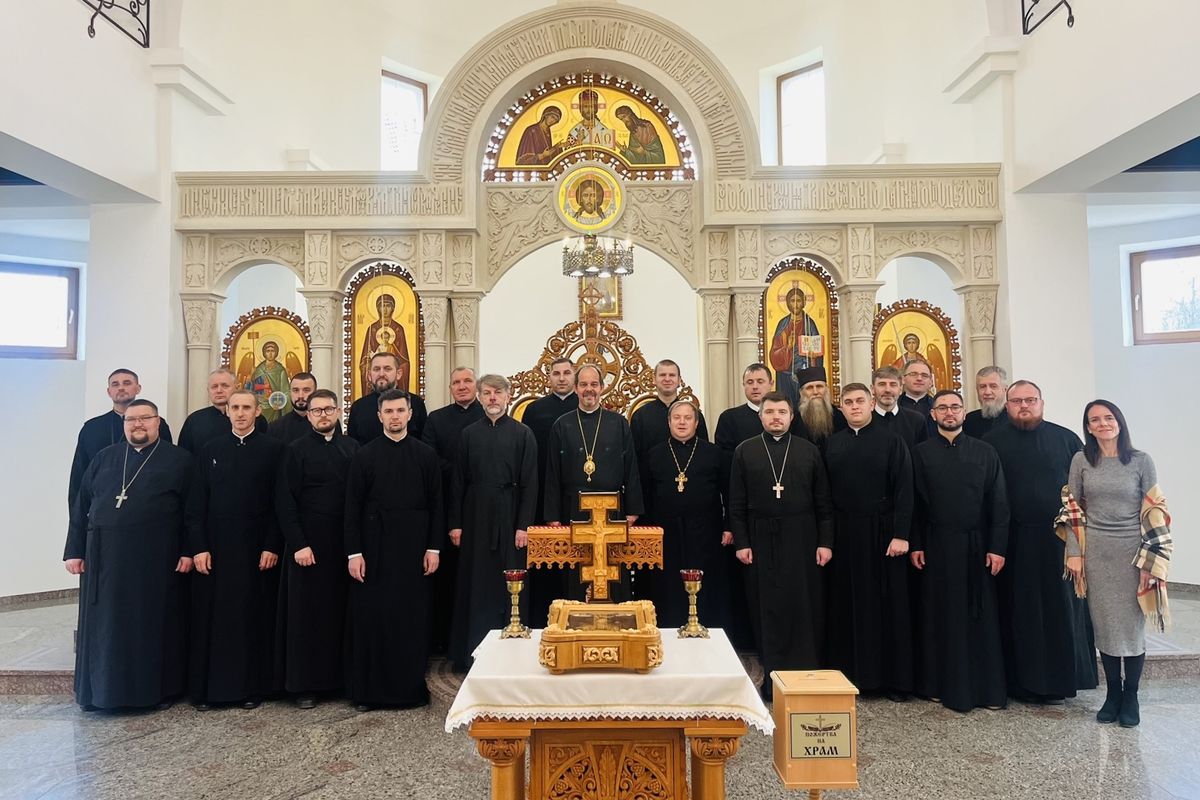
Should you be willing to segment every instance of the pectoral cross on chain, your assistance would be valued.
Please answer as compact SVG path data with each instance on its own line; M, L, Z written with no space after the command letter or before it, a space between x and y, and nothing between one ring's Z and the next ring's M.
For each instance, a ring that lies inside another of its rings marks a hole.
M675 480L677 487L677 491L680 493L684 492L686 483L688 479L684 473L680 472Z
M121 508L123 502L128 498L126 494L124 489L122 489L121 493L115 497L116 501L116 508Z
M775 493L776 499L780 499L784 488L780 481L777 481L772 488Z

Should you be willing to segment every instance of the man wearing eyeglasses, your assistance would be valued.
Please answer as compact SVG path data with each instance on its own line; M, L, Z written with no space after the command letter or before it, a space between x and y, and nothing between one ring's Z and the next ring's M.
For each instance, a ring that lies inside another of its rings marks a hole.
M315 376L307 372L301 372L292 376L289 383L289 388L292 411L269 424L267 433L289 445L297 440L308 436L314 430L307 413L311 397L319 389ZM335 421L335 428L341 433L341 421Z
M285 540L280 611L282 619L285 690L295 695L298 708L314 708L319 695L336 692L344 686L343 642L348 584L343 547L343 524L347 476L351 460L360 447L357 441L340 433L340 414L336 394L323 388L306 397L308 434L291 442L277 488L277 510Z
M999 578L999 604L1009 695L1024 702L1058 705L1081 688L1095 688L1098 682L1087 602L1076 597L1071 583L1063 580L1064 542L1049 533L1061 504L1061 489L1067 480L1072 458L1084 445L1074 432L1044 419L1044 404L1040 388L1030 381L1018 380L1007 389L1008 424L995 426L982 439L996 449L1003 468L1012 516L1010 525L1006 568Z
M71 513L63 563L68 572L81 578L75 672L75 697L84 710L167 706L186 689L186 601L192 561L185 540L185 509L194 490L192 456L161 438L159 410L150 400L130 400L123 409L123 436L118 443L103 449L87 467L80 479Z
M86 421L80 430L70 472L68 498L68 511L73 503L85 470L98 453L105 448L121 442L125 438L123 418L129 405L141 392L142 388L137 374L130 370L122 368L113 371L108 378L107 392L112 404L112 410ZM160 417L158 423L158 438L167 443L173 442L170 428L166 420Z
M944 389L933 396L931 415L937 426L937 434L912 449L916 502L910 544L912 565L922 571L917 680L918 693L949 708L965 712L979 706L996 709L1006 706L1006 688L997 603L996 575L1004 568L1008 537L1009 507L1000 460L992 446L962 433L964 409L961 393Z

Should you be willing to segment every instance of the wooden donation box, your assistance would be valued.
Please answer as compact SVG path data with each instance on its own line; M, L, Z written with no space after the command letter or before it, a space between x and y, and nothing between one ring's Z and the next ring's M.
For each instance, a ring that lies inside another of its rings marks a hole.
M775 734L774 743L774 768L786 788L831 789L857 789L856 697L859 690L838 670L812 670L808 671L777 671L770 673L773 684Z
M630 528L626 522L608 518L620 506L617 493L580 493L580 509L589 513L589 521L558 527L541 526L528 528L527 566L536 567L581 566L580 579L589 585L589 602L555 600L540 641L538 662L555 674L578 669L619 669L646 672L662 663L662 642L653 605L648 600L610 604L610 583L619 580L622 566L662 567L662 529L653 527Z

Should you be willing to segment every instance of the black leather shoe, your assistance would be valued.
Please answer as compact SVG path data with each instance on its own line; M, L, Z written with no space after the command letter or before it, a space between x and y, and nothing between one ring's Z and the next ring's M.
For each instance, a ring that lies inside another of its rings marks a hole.
M167 699L169 700L164 700L156 705L156 710L162 711L170 709L174 704L174 700Z
M192 705L195 710L203 712L204 711L208 711L212 708L209 704L202 702L193 702Z
M251 698L244 700L241 704L241 708L248 710L256 709L261 704L261 700L257 698Z
M1096 714L1097 721L1103 724L1109 724L1117 721L1122 709L1122 699L1123 691L1118 686L1115 690L1110 686L1107 693L1105 702Z
M1125 689L1122 694L1118 720L1121 727L1126 728L1136 727L1140 722L1140 705L1136 688L1133 690Z
M371 705L364 703L358 703L354 705L355 710L359 712L369 712L371 709Z
M891 702L901 703L908 702L910 698L909 693L894 691L887 691L886 696Z
M301 709L314 709L317 703L316 696L311 694L307 695L302 695L296 698L296 706Z

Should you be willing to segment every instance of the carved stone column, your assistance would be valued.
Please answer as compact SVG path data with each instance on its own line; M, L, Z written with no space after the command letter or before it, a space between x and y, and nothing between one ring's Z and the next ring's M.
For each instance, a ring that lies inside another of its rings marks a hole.
M705 375L702 390L702 401L709 410L709 418L715 420L717 415L732 404L731 389L731 379L734 369L730 357L729 329L731 308L730 304L731 296L727 289L706 289L701 291Z
M329 288L334 277L331 268L332 232L327 230L307 230L304 236L304 289Z
M692 736L690 740L692 754L691 761L692 795L696 800L722 800L726 797L725 786L725 765L727 760L737 752L739 745L739 736Z
M430 410L439 408L449 402L448 390L450 363L450 345L448 333L448 292L424 291L420 297L424 323L425 359L425 401Z
M340 396L344 377L342 369L340 325L342 305L344 294L338 291L308 289L300 292L306 298L311 339L312 361L310 370L317 380L318 387L332 390Z
M450 297L451 315L453 323L453 357L454 365L469 366L478 369L479 309L480 293L456 294ZM442 377L448 382L448 373Z
M491 787L491 800L517 800L525 798L525 760L526 740L522 738L476 738L476 745L480 754L492 764Z
M873 323L875 314L877 290L883 283L846 284L837 289L841 307L842 330L846 332L849 346L842 348L843 363L841 372L843 386L852 382L861 382L870 385L870 376L873 368L872 355Z
M997 287L993 285L968 285L955 288L962 298L967 329L965 337L969 345L963 370L965 388L973 385L973 375L976 370L995 363L995 339L994 332L997 298ZM975 402L973 392L969 392L972 399L967 402L972 406Z
M216 344L216 325L218 309L225 296L208 292L182 292L181 297L185 324L187 359L187 410L189 414L208 405L207 385L209 372L217 366L214 351Z
M735 335L735 350L733 372L737 375L750 364L760 361L760 342L759 320L763 290L759 288L735 288L733 296Z

